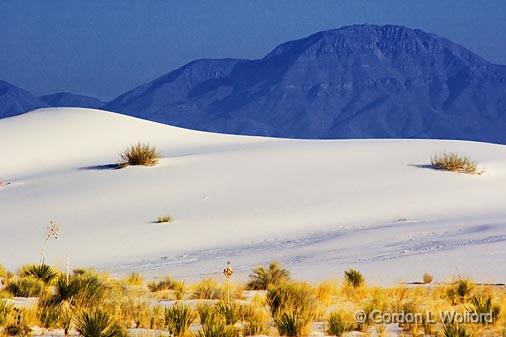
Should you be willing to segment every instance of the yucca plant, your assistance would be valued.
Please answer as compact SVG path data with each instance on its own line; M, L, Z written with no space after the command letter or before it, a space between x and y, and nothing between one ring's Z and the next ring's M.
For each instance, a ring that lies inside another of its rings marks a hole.
M285 312L278 315L274 318L274 324L276 327L280 336L289 336L287 337L296 336L300 336L307 335L309 323L311 324L310 317L306 316L300 314L295 311Z
M58 276L58 272L51 267L45 264L36 264L38 265L32 264L34 265L26 265L22 267L19 273L21 277L32 277L42 281L46 284L50 283Z
M174 289L175 286L177 281L172 279L169 277L165 277L158 281L153 280L149 282L147 285L148 289L152 292L156 292L166 290L170 290Z
M494 305L492 301L492 297L485 295L481 295L477 296L473 296L470 304L467 308L467 311L476 315L478 315L481 324L490 324L496 322L497 318L500 313L500 308L498 305ZM492 315L490 316L491 321L487 321L484 315L486 314Z
M129 285L136 286L140 286L143 284L144 280L142 276L139 273L135 272L130 273L125 279L125 282Z
M226 326L224 322L214 321L216 322L209 323L201 326L201 330L197 334L198 337L239 337L240 332L237 328L230 326Z
M138 142L137 144L131 145L123 151L120 155L121 161L119 165L120 167L124 167L129 165L136 166L153 166L157 164L160 158L160 155L155 147L145 143Z
M349 269L344 272L344 276L346 283L350 286L354 288L358 288L362 286L364 284L365 280L363 276L358 270L354 269Z
M116 322L110 318L108 314L100 310L96 310L92 311L85 311L81 314L77 320L76 325L76 330L81 336L86 337L124 337L127 335Z
M275 261L266 266L259 266L255 268L249 276L249 281L246 288L253 290L266 290L269 286L279 284L282 282L289 281L290 279L290 275L289 271L282 266L279 262Z
M197 317L197 313L194 312L191 308L186 305L182 304L177 304L172 306L165 309L165 324L169 331L172 335L177 337L181 337L185 335L189 329L191 325Z
M442 326L441 335L444 337L471 337L471 334L462 326L455 323L451 324L447 324Z

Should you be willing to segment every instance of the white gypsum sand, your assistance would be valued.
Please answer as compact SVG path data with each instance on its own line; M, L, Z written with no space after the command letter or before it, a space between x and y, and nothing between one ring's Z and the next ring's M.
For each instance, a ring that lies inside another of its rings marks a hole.
M460 141L414 140L291 140L215 134L182 129L93 109L60 108L39 110L0 121L0 179L11 183L0 188L0 262L10 268L38 260L46 226L51 219L62 226L60 238L48 244L46 262L64 267L67 252L74 265L93 266L119 273L137 270L153 276L165 273L192 279L221 270L230 259L238 275L246 275L252 266L278 259L293 271L296 277L312 280L338 276L348 267L360 268L371 282L384 283L419 280L425 270L435 275L437 281L457 275L471 276L478 282L506 282L506 271L502 266L506 256L506 146ZM124 148L139 141L155 145L164 157L157 166L110 169ZM480 176L438 171L426 167L432 155L443 151L463 153L487 170ZM155 223L158 216L171 215L172 221L167 224Z

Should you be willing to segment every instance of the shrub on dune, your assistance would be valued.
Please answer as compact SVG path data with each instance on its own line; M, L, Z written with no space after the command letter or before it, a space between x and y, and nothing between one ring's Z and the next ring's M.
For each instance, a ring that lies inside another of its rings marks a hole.
M42 281L46 284L48 284L57 277L58 273L51 267L45 264L33 264L31 265L26 265L22 267L19 273L21 277L32 277Z
M43 293L45 287L43 282L41 280L31 277L24 277L22 278L10 279L5 288L5 290L11 294L16 297L36 297Z
M444 153L432 156L431 160L431 164L434 169L465 173L470 174L477 174L477 166L475 162L466 157L456 153Z
M279 284L285 281L290 280L290 275L289 271L282 266L279 262L275 261L275 262L270 263L268 267L260 266L256 267L253 271L249 276L249 281L246 287L251 290L266 290L270 286Z
M433 276L430 274L426 272L427 273L424 273L422 278L423 282L423 283L428 284L432 282L433 280Z
M364 284L365 280L362 274L358 270L354 269L349 269L345 271L344 276L346 283L353 288L358 288L362 286Z
M198 299L219 299L223 298L224 292L222 288L216 280L211 278L207 278L209 279L204 279L195 284L193 290L193 298Z
M128 147L120 154L121 160L119 164L120 167L125 167L130 165L135 166L153 166L157 164L160 158L160 155L155 147L149 144L139 142L139 143L132 145Z
M168 223L172 222L172 220L171 216L167 215L163 216L158 217L156 222L159 223Z

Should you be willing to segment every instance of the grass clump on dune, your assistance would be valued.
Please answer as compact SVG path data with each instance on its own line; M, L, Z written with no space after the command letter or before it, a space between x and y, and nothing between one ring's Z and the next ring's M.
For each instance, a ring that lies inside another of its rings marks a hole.
M441 154L437 154L431 157L431 166L435 169L462 173L473 174L478 174L477 164L473 161L467 157L456 153L443 153Z
M118 167L125 167L130 165L135 166L153 166L157 164L160 158L160 155L157 149L153 146L147 143L143 143L139 142L126 148L120 155L121 160Z
M172 221L172 217L168 215L164 215L166 216L160 216L158 217L156 222L159 223L171 223Z

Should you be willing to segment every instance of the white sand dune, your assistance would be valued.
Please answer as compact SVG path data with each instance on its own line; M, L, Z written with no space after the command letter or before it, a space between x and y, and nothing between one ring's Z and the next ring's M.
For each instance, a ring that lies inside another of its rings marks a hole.
M62 266L68 252L74 264L98 267L119 273L136 269L151 275L167 273L188 279L220 271L230 259L240 274L247 274L252 265L279 259L303 279L322 279L340 275L347 267L358 267L371 282L386 283L419 279L424 271L432 272L439 281L460 274L485 282L506 282L506 271L502 266L506 256L506 146L458 141L406 140L287 140L214 134L176 128L98 110L61 108L37 110L17 117L0 120L0 179L11 183L0 188L0 262L12 268L24 263L37 261L47 223L52 219L62 226L61 237L48 245L47 262ZM107 166L118 161L118 153L129 144L139 141L149 142L160 149L165 158L156 167L132 167L116 170ZM487 171L481 176L436 171L426 167L433 153L454 150L471 157ZM169 214L175 219L172 223L163 225L152 223L158 216Z

